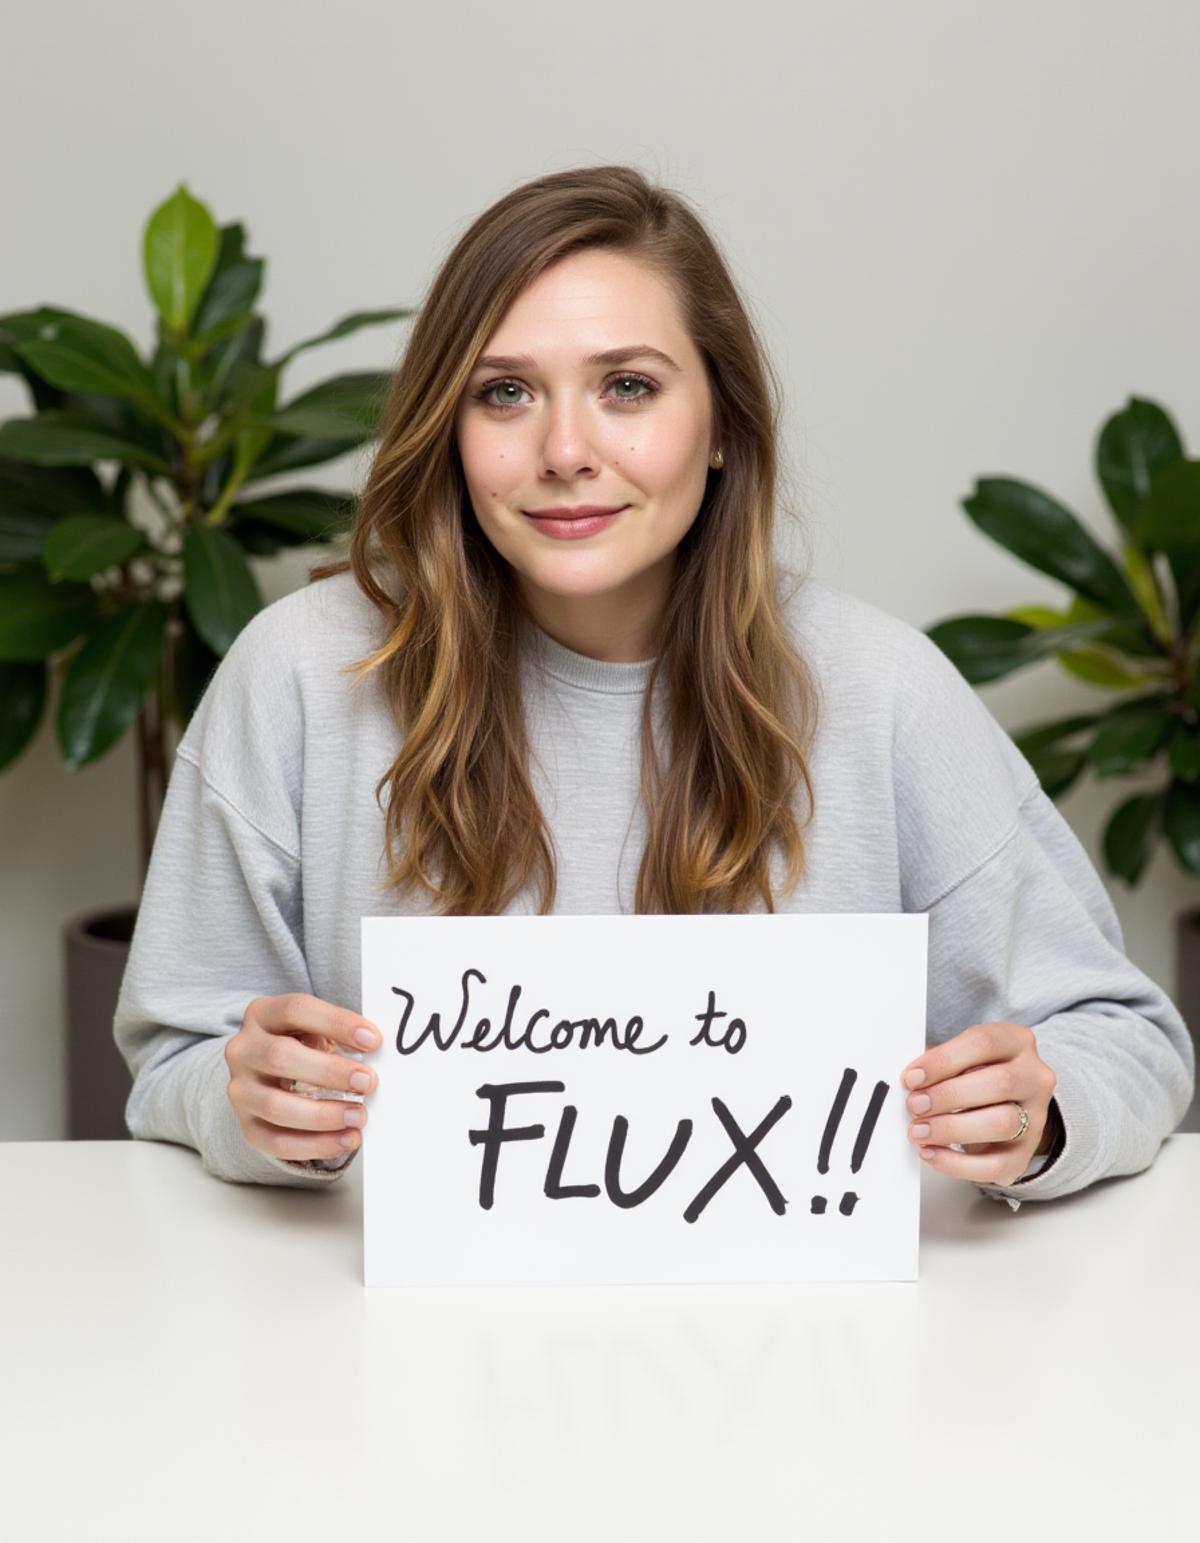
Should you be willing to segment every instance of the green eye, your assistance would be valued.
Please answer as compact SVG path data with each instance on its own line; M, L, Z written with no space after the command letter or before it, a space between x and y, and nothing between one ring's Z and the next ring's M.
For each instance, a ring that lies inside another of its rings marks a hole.
M509 412L523 404L515 401L501 402L492 399L492 393L508 387L520 392L527 389L518 381L506 378L487 383L474 394L475 399L500 412ZM619 395L612 399L625 404L637 404L658 393L659 388L651 379L636 373L622 372L609 379L614 384L632 384L646 388L636 395Z

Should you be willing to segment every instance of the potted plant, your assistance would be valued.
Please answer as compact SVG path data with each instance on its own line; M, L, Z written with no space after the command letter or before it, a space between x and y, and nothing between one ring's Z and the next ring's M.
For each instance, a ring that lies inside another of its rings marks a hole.
M1158 771L1159 785L1124 798L1108 817L1102 837L1103 863L1109 874L1134 887L1160 837L1185 873L1200 873L1200 475L1200 461L1188 458L1175 424L1161 406L1133 396L1103 424L1096 443L1095 470L1117 528L1118 555L1108 552L1063 504L1027 482L1005 477L980 478L962 506L976 527L1022 561L1066 586L1072 597L1063 609L1030 604L996 615L960 614L929 627L928 634L973 685L997 679L1053 655L1066 672L1120 698L1107 707L1030 726L1013 736L1051 798L1063 796L1087 771L1099 779ZM1176 1002L1189 1027L1200 1020L1200 907L1176 917Z
M218 225L183 183L152 212L141 237L144 278L156 315L157 345L147 361L123 332L77 312L45 305L0 316L0 369L21 376L31 396L33 415L0 423L0 770L16 761L36 734L57 680L56 735L67 771L77 771L102 757L136 723L139 777L140 886L144 881L168 779L167 728L185 729L216 664L264 601L247 558L335 539L353 523L355 496L302 485L263 494L262 481L329 461L374 438L388 371L336 375L281 404L282 369L299 353L367 326L412 316L410 308L357 312L270 360L263 357L265 322L256 309L265 260L248 255L241 224ZM73 917L65 925L70 1137L122 1138L129 1077L111 1036L112 1020L137 904Z

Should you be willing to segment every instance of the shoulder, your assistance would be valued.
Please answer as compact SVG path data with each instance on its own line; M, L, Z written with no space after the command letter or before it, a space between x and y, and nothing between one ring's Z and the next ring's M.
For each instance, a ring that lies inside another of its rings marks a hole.
M207 695L215 691L226 696L269 695L285 688L285 682L297 687L314 667L327 672L332 664L360 657L365 650L375 646L381 623L380 611L359 587L352 571L305 584L260 608L241 629L210 679Z
M382 636L382 617L372 601L359 588L352 571L306 584L263 606L241 629L212 674L179 743L177 753L194 762L220 789L235 785L247 775L247 766L270 762L294 793L304 752L306 721L336 733L338 704L344 701L349 680L344 671L372 650Z
M783 567L780 572L779 600L796 642L804 648L810 658L837 673L870 669L875 680L886 680L892 673L890 666L910 650L920 651L922 643L938 651L919 629L878 606L824 580Z
M347 743L350 679L346 670L373 650L382 636L383 620L375 604L360 590L351 571L303 585L260 608L242 628L212 674L176 748L176 757L194 766L203 780L278 846L298 853L304 778L316 742Z
M1021 803L1040 786L1037 774L975 688L921 628L835 586L810 578L784 602L796 643L813 667L830 710L827 731L837 746L832 762L853 778L867 764L887 778L876 795L891 798L907 909L922 910L1003 845L1019 824Z
M951 748L943 743L932 747L929 735L962 732L973 745L983 740L1014 748L1012 742L975 688L923 629L861 598L821 580L789 574L781 586L782 605L793 637L823 677L830 682L852 681L856 689L891 707L898 749L918 752L933 749L943 755ZM1021 756L1015 770L1025 789L1036 776Z
M308 582L261 608L242 629L227 655L256 659L276 657L298 663L310 656L329 658L329 651L350 652L364 644L371 645L381 619L379 610L361 589L351 570L323 579Z
M937 647L919 628L880 607L824 580L783 569L780 584L781 610L792 641L812 670L822 703L852 718L864 733L869 730L891 733L895 718L903 713L908 691L937 692L944 668L955 669Z

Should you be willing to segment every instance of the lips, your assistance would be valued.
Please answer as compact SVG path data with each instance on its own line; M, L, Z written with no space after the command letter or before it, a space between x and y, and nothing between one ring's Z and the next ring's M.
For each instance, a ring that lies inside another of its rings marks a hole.
M579 511L590 506L576 506L563 517L553 516L544 512L538 515L525 515L537 529L540 537L556 540L583 540L610 527L623 511L622 506L596 514L583 513Z
M536 519L550 519L564 521L616 514L627 506L578 505L580 506L565 506L537 511L523 511L528 517Z

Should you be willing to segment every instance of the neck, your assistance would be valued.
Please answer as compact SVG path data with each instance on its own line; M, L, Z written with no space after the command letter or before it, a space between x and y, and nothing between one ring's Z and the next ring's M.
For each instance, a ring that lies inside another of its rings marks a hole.
M674 553L616 590L595 595L575 596L556 594L537 588L522 577L519 581L524 603L540 628L564 647L598 661L620 663L648 661L658 653L658 634L674 563Z

